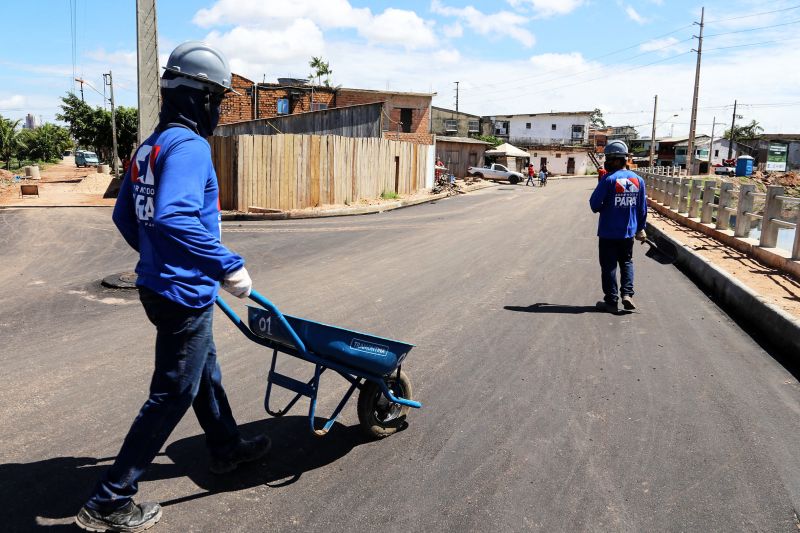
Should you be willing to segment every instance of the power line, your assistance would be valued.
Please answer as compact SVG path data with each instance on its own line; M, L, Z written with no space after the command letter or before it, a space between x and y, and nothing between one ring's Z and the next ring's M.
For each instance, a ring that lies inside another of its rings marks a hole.
M707 24L714 24L727 21L733 20L737 20L745 18L750 18L758 16L777 13L796 9L800 8L800 5L796 5L791 7L757 13L721 19L714 20L706 23Z
M800 23L800 19L795 20L783 23L763 26L759 27L739 30L735 30L704 36L707 38L716 37L725 35L734 34L773 28L785 26Z
M642 45L673 34L693 26L692 23L663 34L653 37L641 42L604 54L586 59L587 62L595 61L613 55L638 47ZM552 69L543 72L510 80L516 82L533 79L549 74L567 71L568 67L564 68ZM477 88L503 86L507 84L507 81L502 82L478 85L473 85L472 88ZM685 41L691 40L691 37L683 40L672 43L662 47L645 52L645 54L653 52L670 47Z
M735 45L706 49L706 51L712 51L736 48L755 46L791 41L795 41L799 39L795 37L795 38L784 39L765 41L754 43Z

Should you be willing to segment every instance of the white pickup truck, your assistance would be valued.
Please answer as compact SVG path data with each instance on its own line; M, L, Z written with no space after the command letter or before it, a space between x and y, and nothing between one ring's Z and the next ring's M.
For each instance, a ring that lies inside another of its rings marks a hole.
M499 164L493 164L489 167L470 167L467 169L469 175L479 178L491 180L506 180L513 184L521 183L525 178L521 172L511 171L503 165Z

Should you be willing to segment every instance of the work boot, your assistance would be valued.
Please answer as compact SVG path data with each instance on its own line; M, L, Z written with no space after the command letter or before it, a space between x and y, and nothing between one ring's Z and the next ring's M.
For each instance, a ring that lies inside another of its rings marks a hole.
M162 509L158 503L148 503L138 504L130 501L124 507L108 513L103 513L91 509L86 506L82 507L75 519L75 523L82 529L95 532L138 532L146 530L152 527L161 519Z
M632 296L628 295L623 295L622 298L622 305L624 309L629 310L635 310L636 306L634 302L633 301Z
M618 314L618 306L617 302L608 302L604 300L596 302L596 308L601 311L606 312L613 314Z
M269 451L271 447L271 442L269 438L263 434L250 440L240 440L235 449L227 456L219 458L212 457L209 469L214 474L222 474L231 472L236 469L239 464L255 461L265 456Z

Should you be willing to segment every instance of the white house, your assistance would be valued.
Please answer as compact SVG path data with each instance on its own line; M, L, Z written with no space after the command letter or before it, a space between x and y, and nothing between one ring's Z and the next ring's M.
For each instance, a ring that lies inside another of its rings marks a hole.
M487 117L492 121L494 128L493 134L517 146L527 147L550 146L569 146L582 145L588 143L588 133L591 111L579 111L575 112L560 112L525 114L503 115Z

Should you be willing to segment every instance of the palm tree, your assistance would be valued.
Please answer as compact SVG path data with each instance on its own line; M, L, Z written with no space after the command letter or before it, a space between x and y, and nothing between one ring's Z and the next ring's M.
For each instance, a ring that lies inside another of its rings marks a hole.
M10 171L10 163L13 156L18 156L18 152L26 147L18 128L22 120L12 121L0 116L0 159L6 162L6 169Z
M324 61L322 57L313 56L308 65L315 71L309 76L310 78L317 77L318 85L321 85L321 77L326 76L327 78L325 84L326 86L330 86L330 76L333 72L329 67L329 63Z

